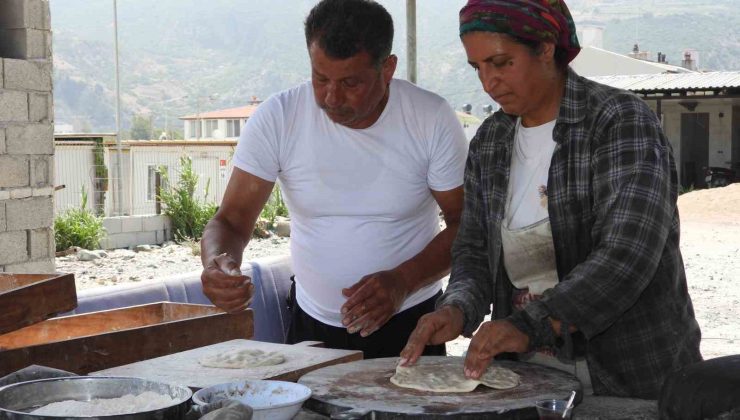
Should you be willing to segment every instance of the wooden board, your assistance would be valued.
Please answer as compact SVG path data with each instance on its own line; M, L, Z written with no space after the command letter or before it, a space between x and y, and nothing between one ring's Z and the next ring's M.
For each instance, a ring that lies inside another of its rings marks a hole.
M16 330L52 317L59 313L70 311L77 307L77 301L74 274L20 274L0 273L0 334Z
M253 334L253 315L251 310L235 314L227 314L214 306L162 302L151 304L63 317L52 319L0 336L0 377L32 364L42 365L83 374L207 345L239 338L250 338Z
M157 381L184 384L193 389L199 389L218 384L248 379L269 379L295 381L306 373L323 367L362 359L362 352L322 348L299 344L288 345L246 340L233 340L228 342L221 343L140 362L92 373L92 375L117 376L132 376ZM216 354L236 349L258 349L264 351L276 351L283 354L287 360L282 364L244 369L211 368L201 366L197 361L207 355Z
M534 402L541 399L567 398L572 390L581 391L581 386L578 380L571 375L554 369L528 363L507 361L495 361L497 365L510 369L520 375L521 385L509 390L497 390L480 385L471 393L445 393L427 392L398 387L389 381L395 370L398 358L383 358L366 360L319 369L302 377L298 382L311 388L313 394L306 407L316 412L338 418L395 419L409 417L432 419L500 419L537 418ZM437 365L441 369L451 368L463 370L463 359L459 357L422 357L420 363Z

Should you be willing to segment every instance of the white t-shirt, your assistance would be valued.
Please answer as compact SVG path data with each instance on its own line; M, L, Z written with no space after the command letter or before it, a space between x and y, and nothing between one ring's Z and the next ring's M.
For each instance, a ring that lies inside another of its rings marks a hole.
M509 204L505 215L509 229L518 229L548 218L549 214L547 206L546 191L551 160L556 144L553 138L553 130L556 124L556 120L534 127L522 127L520 118L518 121L514 149L511 162L509 196Z
M366 275L393 268L419 253L439 233L438 208L430 190L447 191L462 185L467 145L462 127L445 99L405 81L394 79L391 83L388 104L375 124L365 129L351 129L332 122L316 104L310 82L272 96L262 104L248 121L241 135L234 158L234 166L268 181L279 180L291 217L291 251L296 281L297 302L306 313L325 324L341 327L340 307L347 301L340 290L354 284ZM404 310L432 297L442 286L437 281L409 296L400 310Z

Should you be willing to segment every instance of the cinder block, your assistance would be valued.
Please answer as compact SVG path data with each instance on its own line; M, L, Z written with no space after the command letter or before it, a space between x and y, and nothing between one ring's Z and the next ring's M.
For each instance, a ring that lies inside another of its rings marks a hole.
M164 230L160 230L156 231L157 237L157 244L162 244L165 242L173 240L174 238L172 231L165 229Z
M33 196L33 189L29 188L16 188L10 190L10 198L13 199L21 199L28 198Z
M157 243L157 237L156 232L153 231L149 232L141 232L137 233L136 242L138 242L134 245L151 245Z
M125 216L121 218L122 225L121 228L121 232L125 233L132 232L141 232L143 227L142 218L141 216Z
M112 246L112 241L107 237L106 237L101 240L99 245L100 247L100 249L107 250L116 248L114 247L116 246Z
M39 229L35 230L31 230L29 235L31 260L35 260L54 256L54 249L52 243L53 234L51 229Z
M53 224L53 204L51 196L34 198L19 200L10 200L6 202L6 215L7 225L10 230L50 228Z
M165 220L164 221L164 226L166 230L171 231L172 229L172 223L171 219L167 216L163 216Z
M8 154L22 154L53 155L53 126L50 124L30 124L25 126L11 126L6 129L6 146Z
M50 162L52 158L48 156L39 156L30 158L30 186L37 188L51 185L51 179L52 173L50 169Z
M24 156L0 155L0 170L2 174L0 177L0 188L25 187L29 185L29 163L28 158Z
M103 219L103 226L107 231L109 236L115 234L121 233L122 222L120 217L107 217Z
M55 262L53 258L16 264L9 264L5 266L5 271L10 273L21 274L51 274L55 272Z
M9 58L26 59L46 59L51 57L51 36L49 31L34 29L0 29L0 56Z
M8 190L0 190L0 201L9 199L10 197L10 191Z
M54 188L50 186L49 187L33 188L33 196L36 197L49 197L53 196Z
M2 88L3 87L4 75L3 60L0 60L0 88Z
M51 92L52 88L52 66L50 60L32 60L10 59L6 58L4 60L4 85L6 89L28 90L46 92Z
M3 0L3 12L0 16L0 27L12 29L31 28L48 30L50 26L46 16L48 12L48 3L41 0Z
M0 128L0 155L6 153L5 130L4 128Z
M5 201L0 201L0 232L3 232L7 230L6 227L6 218Z
M51 61L47 60L20 60L6 57L4 65L5 89L32 90L43 92L51 92L51 82L52 76Z
M47 30L51 30L50 4L48 0L44 0L42 1L44 25L43 29Z
M29 121L33 123L47 123L53 121L53 112L51 96L52 95L40 93L29 93L28 101L29 111Z
M0 264L5 265L27 261L28 259L27 234L25 230L20 230L18 231L6 232L0 233Z
M164 229L165 225L165 216L161 215L151 215L149 216L144 216L143 221L143 231L158 231Z
M115 241L115 248L131 248L138 245L137 240L137 233L119 233L121 234L114 235L112 239Z
M0 89L0 121L7 122L28 122L28 96L25 92L4 90Z

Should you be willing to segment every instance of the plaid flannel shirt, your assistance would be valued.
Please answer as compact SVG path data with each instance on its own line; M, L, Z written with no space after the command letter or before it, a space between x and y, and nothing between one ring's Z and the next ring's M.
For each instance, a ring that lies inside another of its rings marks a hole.
M493 305L493 319L508 318L519 326L525 318L533 328L529 336L552 337L547 316L577 327L586 340L586 357L596 394L656 399L665 376L685 365L702 360L699 350L700 332L689 296L679 246L679 218L676 204L678 183L672 149L654 112L636 95L590 81L569 70L553 136L556 145L549 172L547 195L559 283L519 313L512 313L511 285L503 266L501 232L515 130L515 117L499 111L485 121L471 143L465 174L465 203L460 227L452 250L453 258L450 284L436 306L455 305L465 313L464 335L471 336ZM551 345L557 348L572 344L569 334Z

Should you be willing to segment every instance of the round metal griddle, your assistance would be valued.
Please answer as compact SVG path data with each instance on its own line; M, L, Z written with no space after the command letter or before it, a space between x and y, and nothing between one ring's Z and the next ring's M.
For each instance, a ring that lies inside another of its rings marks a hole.
M306 407L316 412L339 419L397 419L411 417L429 419L514 419L537 418L534 402L541 399L567 398L573 389L582 395L581 384L574 376L551 368L523 362L495 361L496 365L510 369L520 376L521 385L509 390L497 390L480 385L471 393L436 393L398 387L390 382L389 378L394 374L398 358L384 358L365 360L331 366L316 370L302 377L298 382L311 388L313 394ZM459 357L432 356L421 358L418 363L438 365L440 369L463 369L463 359Z

